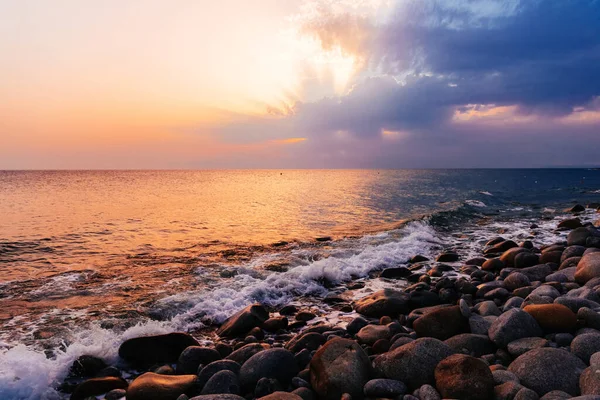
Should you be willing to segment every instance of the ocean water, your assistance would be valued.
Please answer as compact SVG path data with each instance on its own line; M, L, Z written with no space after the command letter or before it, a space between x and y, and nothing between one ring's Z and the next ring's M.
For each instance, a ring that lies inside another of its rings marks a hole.
M245 305L258 301L274 307L292 303L319 310L325 320L342 321L352 317L321 301L341 284L357 279L365 283L365 287L345 294L355 299L376 288L403 285L371 277L372 272L406 263L411 256L419 253L432 258L444 249L454 248L465 258L478 254L486 240L501 233L506 238L546 243L564 238L565 233L554 231L557 221L567 216L562 210L578 203L600 202L600 171L585 169L531 170L363 170L149 171L0 171L0 399L64 398L55 389L66 374L69 364L80 354L93 354L116 362L118 345L128 337L178 330L190 331L200 339L210 339L211 331L203 328L222 321ZM599 217L595 210L588 210L582 217L593 222Z

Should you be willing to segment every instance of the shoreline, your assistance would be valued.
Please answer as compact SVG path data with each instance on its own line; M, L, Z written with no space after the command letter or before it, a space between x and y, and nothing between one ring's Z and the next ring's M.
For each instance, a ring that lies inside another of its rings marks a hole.
M120 359L115 363L84 353L69 369L71 374L56 388L61 394L54 398L84 399L116 389L106 399L118 399L127 386L128 399L142 399L149 390L161 399L178 399L180 394L209 396L218 394L241 395L249 399L270 395L269 399L326 399L376 397L413 399L458 398L475 399L498 398L540 398L551 390L559 389L573 396L582 393L600 395L600 380L590 371L600 364L600 345L600 269L600 231L590 223L581 224L577 217L583 210L578 207L558 225L568 233L567 243L545 243L545 247L536 248L531 241L516 242L491 237L479 256L466 260L454 251L438 252L436 261L414 258L409 264L371 272L368 280L386 281L388 288L365 287L364 279L338 285L322 300L330 308L354 317L329 321L315 309L291 306L275 309L256 304L245 307L219 327L206 328L216 334L212 343L206 339L199 341L186 333L131 337L119 345ZM571 369L568 374L552 367L564 363ZM359 298L352 291L364 289Z

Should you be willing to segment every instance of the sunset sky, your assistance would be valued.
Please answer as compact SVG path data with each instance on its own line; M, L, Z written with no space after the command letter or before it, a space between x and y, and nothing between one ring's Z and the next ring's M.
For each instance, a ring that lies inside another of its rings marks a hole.
M121 168L380 168L600 166L600 1L508 0L194 0L0 0L0 169Z

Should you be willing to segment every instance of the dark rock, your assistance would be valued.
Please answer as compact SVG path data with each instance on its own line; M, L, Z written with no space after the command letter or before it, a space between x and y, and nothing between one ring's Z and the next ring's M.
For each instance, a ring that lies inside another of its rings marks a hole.
M128 385L124 379L115 377L104 377L100 378L93 378L85 381L76 386L70 397L71 400L83 400L89 397L100 395L115 389L127 389Z
M460 311L459 306L452 306L439 309L424 315L413 323L413 327L418 337L432 337L437 339L444 340L461 333L469 332L468 319L464 317Z
M479 315L473 314L469 319L469 323L470 331L474 334L484 335L488 335L489 328L491 327L492 322L485 318Z
M347 325L346 330L352 335L356 334L361 329L369 324L369 322L364 318L362 317L358 317L354 319Z
M563 262L567 259L573 257L581 257L584 253L586 249L586 247L584 246L580 246L574 245L566 248L563 252L561 256L560 262L562 263Z
M589 333L577 335L573 340L570 345L571 353L575 355L585 362L586 364L590 364L590 357L595 353L600 351L600 332L596 333Z
M429 258L426 257L421 255L414 255L408 262L412 264L426 261L429 261Z
M391 345L390 341L387 339L378 339L372 346L372 350L373 354L379 354L387 352L390 349Z
M518 383L519 381L518 377L510 371L502 370L497 370L491 371L494 379L495 384L498 385L511 381L516 382Z
M279 314L287 316L295 314L298 311L296 306L292 305L288 305L283 307L279 310Z
M586 241L588 237L597 237L598 235L596 229L589 227L582 227L574 229L570 232L567 238L567 242L569 246L575 245L584 246L586 245Z
M440 362L435 369L435 378L436 386L440 393L445 398L454 398L468 400L487 400L493 396L494 386L494 380L491 372L486 364L482 361L473 357L461 354L457 354L448 357Z
M560 390L575 396L578 392L578 382L580 374L582 373L586 366L580 359L566 351L560 349L548 348L541 348L532 350L518 357L509 367L509 371L515 373L523 385L535 391L541 396L553 390Z
M213 395L205 395L197 396L193 397L188 400L245 400L244 398L238 395L230 394L217 394Z
M596 308L600 307L600 304L590 300L579 298L562 296L555 299L555 303L564 305L570 309L574 312L578 312L581 308L585 307L590 308Z
M355 310L359 313L370 317L395 316L401 314L405 314L409 312L407 304L409 297L405 293L389 289L384 289L362 298L355 302Z
M387 398L391 399L406 393L407 389L406 385L402 382L396 380L388 379L374 379L367 382L364 387L364 396L372 398Z
M298 367L293 353L287 350L279 348L274 348L257 353L254 355L243 364L240 371L240 382L243 388L248 389L254 388L259 379L264 378L268 378L277 379L285 387L298 372Z
M580 204L576 204L570 208L564 211L567 211L565 212L578 213L586 211L584 206Z
M281 383L278 380L270 378L261 378L257 383L255 388L254 393L255 398L260 398L266 396L275 392L282 391L284 390Z
M533 337L528 337L526 338L522 338L509 343L507 347L508 351L511 356L515 358L533 349L538 348L549 347L549 341L543 338Z
M170 365L166 364L168 365L163 365L149 372L153 372L157 374L166 375L175 375L176 373L175 369Z
M95 377L111 377L109 376L116 377L121 377L121 371L117 368L113 366L110 366L103 369L97 373Z
M500 316L493 322L489 330L488 334L491 340L499 347L505 348L511 342L520 338L529 337L542 336L543 332L534 318L528 313L520 309L511 309Z
M522 389L518 391L513 400L539 400L539 398L538 394L534 391L530 389L526 388L522 388Z
M482 270L487 271L498 271L506 267L503 261L498 258L494 258L488 260L484 262L482 266Z
M220 361L215 361L205 366L198 371L198 376L199 386L202 387L206 384L211 377L218 372L226 370L230 371L237 375L238 375L241 367L237 362L230 360L218 360Z
M436 258L437 263L438 262L454 262L459 260L459 256L457 253L453 252L445 252L441 254Z
M307 333L296 336L286 344L285 348L293 353L296 353L304 349L313 350L317 350L320 346L326 342L326 338L322 334L315 332L307 332Z
M522 273L518 272L512 272L504 281L504 285L506 289L512 291L518 288L528 286L530 285L530 281L528 277Z
M549 251L547 252L543 252L540 257L539 260L540 263L543 264L551 263L560 264L560 260L562 256L562 251Z
M246 335L252 328L261 326L269 317L268 311L261 304L254 304L246 307L226 320L216 332L221 337L237 337Z
M489 316L491 315L498 316L502 313L495 303L492 301L484 301L480 303L478 303L475 307L475 311L481 315L482 316Z
M147 372L133 380L127 390L127 400L146 400L151 398L153 400L171 400L176 399L179 395L184 394L191 396L197 394L200 389L196 375L163 375Z
M552 304L545 304L529 305L524 308L524 311L530 314L537 322L540 327L546 332L570 332L575 329L577 322L577 315L567 307L561 304L554 303Z
M424 384L432 384L435 382L434 375L435 368L440 361L453 354L453 350L447 345L439 340L432 338L421 338L390 351L375 358L374 363L375 368L383 377L398 380L404 382L412 391Z
M485 354L495 353L496 347L487 335L480 335L468 333L464 333L452 337L444 341L454 352L465 354L477 357L480 357Z
M311 385L321 399L330 400L339 400L342 394L347 393L355 399L362 398L364 385L371 378L372 372L371 363L365 352L356 342L346 339L336 338L329 341L316 352L310 363Z
M315 395L313 391L308 388L304 387L300 387L296 389L291 393L298 396L303 400L315 400Z
M419 389L419 394L418 398L421 400L441 400L441 396L440 395L434 387L428 384L424 385L422 385Z
M408 276L412 273L408 268L404 267L399 267L395 268L388 268L383 270L380 276L382 278L393 279L397 279L404 278Z
M278 391L263 397L259 398L261 400L301 400L303 399L299 396L295 394L282 391Z
M175 363L183 350L190 346L198 346L198 342L190 335L185 333L171 333L162 335L133 338L122 343L119 349L119 356L129 363L135 366L146 367L156 364L171 363Z
M465 265L471 265L478 266L482 266L485 261L487 261L487 259L483 257L474 257L476 258L472 258L466 261L465 260Z
M384 325L367 325L360 330L356 335L358 342L362 344L373 345L377 341L381 339L390 339L391 335L390 329Z
M546 264L541 264L535 266L521 269L520 272L524 274L532 281L544 281L546 276L553 272L552 268Z
M590 253L583 256L578 265L575 275L575 279L577 283L582 284L586 283L592 279L600 276L600 252L593 252L595 253Z
M233 351L232 345L231 347L230 345L223 343L216 343L215 346L215 350L217 350L222 357L226 357L232 353Z
M307 311L301 311L296 314L295 319L299 321L304 321L306 322L311 320L317 317L314 313Z
M540 398L540 400L560 400L571 399L572 397L571 395L562 391L558 390L556 390L549 392Z
M410 293L409 296L409 300L408 304L411 309L427 307L436 305L440 304L441 300L438 294L427 290L418 290Z
M494 387L494 394L493 398L496 400L514 400L514 398L520 390L524 388L524 386L517 382L513 381L509 381L502 384L498 385Z
M266 331L272 333L274 333L280 330L285 330L288 326L288 319L285 317L272 317L274 318L270 318L263 323L262 328Z
M568 258L561 262L560 266L559 267L559 272L568 268L577 267L578 264L582 257L576 256L577 257L572 257Z
M75 360L71 366L69 373L70 376L77 377L90 377L95 376L102 370L107 367L106 363L101 359L97 357L89 355L82 355Z
M126 395L126 390L124 389L114 389L105 394L104 400L119 400L125 397Z
M515 247L506 251L500 256L500 260L504 263L506 267L510 268L514 268L515 266L515 258L518 254L523 253L530 253L529 249L525 249L520 247Z
M228 356L227 355L226 359L234 361L241 365L242 365L251 357L257 353L266 349L264 345L256 343L251 343L253 344L248 344L236 350Z
M496 243L484 250L484 254L491 254L502 253L510 249L519 247L518 246L518 244L511 240L506 240Z
M577 315L578 319L584 322L587 327L595 329L600 331L600 314L591 309L586 307L583 307L578 310Z
M521 252L515 256L514 261L514 267L519 269L534 266L538 264L540 260L540 258L537 254L528 252Z
M215 394L240 394L240 386L237 375L231 371L227 370L221 370L213 375L206 383L203 388L201 393L202 395Z
M194 346L189 346L180 355L177 363L176 372L179 374L197 374L199 365L207 365L222 358L220 354L214 349L206 347Z

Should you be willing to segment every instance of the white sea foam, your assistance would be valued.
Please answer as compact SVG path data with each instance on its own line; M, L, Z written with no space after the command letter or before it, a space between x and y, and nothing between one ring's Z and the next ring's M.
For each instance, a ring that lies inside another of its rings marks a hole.
M492 193L491 193L487 191L482 191L479 193L489 196L493 196Z
M487 207L486 204L480 201L476 200L467 200L466 199L465 204L475 207L481 207L479 208Z

